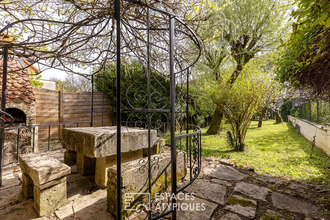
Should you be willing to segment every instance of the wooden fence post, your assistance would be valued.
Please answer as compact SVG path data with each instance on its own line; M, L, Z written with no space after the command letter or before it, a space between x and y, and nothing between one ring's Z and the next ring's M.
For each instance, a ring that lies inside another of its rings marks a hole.
M59 123L63 123L63 94L64 96L63 90L63 86L61 83L59 93ZM62 127L64 127L60 125L59 128L59 138L61 141L62 135Z

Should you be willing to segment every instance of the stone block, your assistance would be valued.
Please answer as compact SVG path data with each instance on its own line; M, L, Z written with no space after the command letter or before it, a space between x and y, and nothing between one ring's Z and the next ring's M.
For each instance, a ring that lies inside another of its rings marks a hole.
M252 219L254 219L256 215L257 202L253 200L242 197L237 195L233 195L229 200L225 209L236 213L249 218Z
M124 163L121 168L122 170L122 191L123 201L125 204L125 195L129 194L134 195L139 192L142 193L146 193L148 188L148 158L143 158L135 161ZM171 181L171 156L169 152L165 153L159 154L151 156L151 178L154 183L152 187L152 194L163 191L165 187L170 185ZM108 169L107 197L107 209L111 214L116 215L117 213L117 209L116 205L117 201L116 189L117 179L117 172L116 165ZM185 152L181 151L177 153L177 180L183 178L186 173ZM135 206L139 204L138 201L135 201L136 197L133 196L133 200L129 201ZM129 214L129 212L123 211L123 215ZM138 197L139 200L148 198L144 198ZM149 195L152 197L155 195ZM125 205L123 205L124 210Z
M159 144L157 144L151 147L151 155L157 154L161 153L160 152ZM143 157L147 157L148 156L148 152L149 152L148 148L144 148L146 149L143 149Z
M61 143L66 149L80 153L91 158L98 158L116 155L117 135L117 126L106 126L104 127L90 127L68 128L63 128L63 134ZM121 135L122 151L124 153L146 148L148 147L148 129L143 129L126 127L122 127L121 131ZM151 134L150 140L152 146L156 144L158 140L157 134L157 130L151 130L150 134Z
M209 201L223 205L225 204L226 188L227 187L214 183L213 183L206 179L196 179L189 187L185 189L185 192L193 193L198 197L209 200Z
M30 177L35 185L39 186L50 181L58 179L71 173L71 168L57 160L47 155L32 153L30 154L23 154L19 156L19 160L20 166L23 172Z
M49 214L55 210L56 209L66 204L67 200L67 196L66 177L65 177L58 179L59 184L57 184L47 188L41 187L40 189L39 187L35 185L33 190L34 196L34 206L35 210L39 213L40 216L44 216Z
M213 167L207 168L204 169L204 174L212 178L216 178L221 180L230 181L234 181L243 180L243 179L248 176L238 171L232 167L223 165L218 165L217 167Z
M98 186L103 187L107 187L107 185L108 177L107 172L109 168L117 164L117 156L115 155L116 156L112 156L100 158L96 158L95 177L95 182ZM122 153L122 155L121 162L124 163L135 160L141 159L143 155L143 151L142 149L137 151Z
M33 191L34 185L32 180L27 174L23 173L22 174L22 181L23 179L22 187L22 191L25 197L28 198L33 197Z
M266 196L272 191L268 188L259 186L260 185L256 185L244 182L238 182L234 189L234 192L238 192L248 196L255 199L259 200L266 201Z
M319 211L317 207L313 204L307 202L301 201L293 197L283 194L275 192L273 192L271 197L273 205L277 208L282 209L290 210L292 212L298 213L306 215L314 215L318 213Z
M77 154L77 158L76 167L78 173L84 176L89 175L94 175L95 173L96 162L96 158L91 158L84 155L78 152Z
M64 153L64 163L68 165L68 166L72 166L72 165L76 164L77 160L77 153L75 151L67 150Z

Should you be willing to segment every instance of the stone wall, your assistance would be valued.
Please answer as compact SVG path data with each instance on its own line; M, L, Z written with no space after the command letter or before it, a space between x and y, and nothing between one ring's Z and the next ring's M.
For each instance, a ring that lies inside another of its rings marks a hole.
M35 128L34 135L33 139L33 129L29 128L25 128L20 130L19 140L20 144L17 147L18 136L18 129L10 130L6 130L4 138L4 165L5 164L18 160L17 155L17 148L19 146L19 153L28 153L33 151L36 152L38 151L38 128ZM24 102L17 103L13 102L8 102L6 105L7 108L15 108L21 110L26 116L26 126L35 125L36 123L36 104L37 103L33 102L29 104Z
M314 137L315 135L315 145L323 151L329 156L330 154L330 123L328 123L324 126L314 123L304 119L297 118L292 116L288 116L288 119L290 123L294 126L297 131L298 132L305 137L308 141L313 142Z

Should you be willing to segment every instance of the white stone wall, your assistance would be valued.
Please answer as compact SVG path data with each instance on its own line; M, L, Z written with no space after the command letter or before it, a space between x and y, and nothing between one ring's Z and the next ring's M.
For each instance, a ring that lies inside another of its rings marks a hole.
M304 119L297 118L292 116L288 116L288 119L291 123L296 129L301 134L308 140L312 142L313 141L313 137L316 136L315 139L315 145L323 151L329 156L330 154L330 123L326 124L326 126L323 126L309 121Z

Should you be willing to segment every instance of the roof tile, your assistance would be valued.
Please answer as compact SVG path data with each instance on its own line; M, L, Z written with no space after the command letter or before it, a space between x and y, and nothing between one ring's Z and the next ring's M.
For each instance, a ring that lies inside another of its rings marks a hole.
M8 62L8 66L7 89L7 102L12 102L17 103L24 102L28 104L29 104L35 101L35 97L32 88L27 71L22 66L20 62L19 62L16 57L15 60L9 60ZM2 86L3 60L0 60L0 86ZM1 92L0 90L0 94L1 96Z

